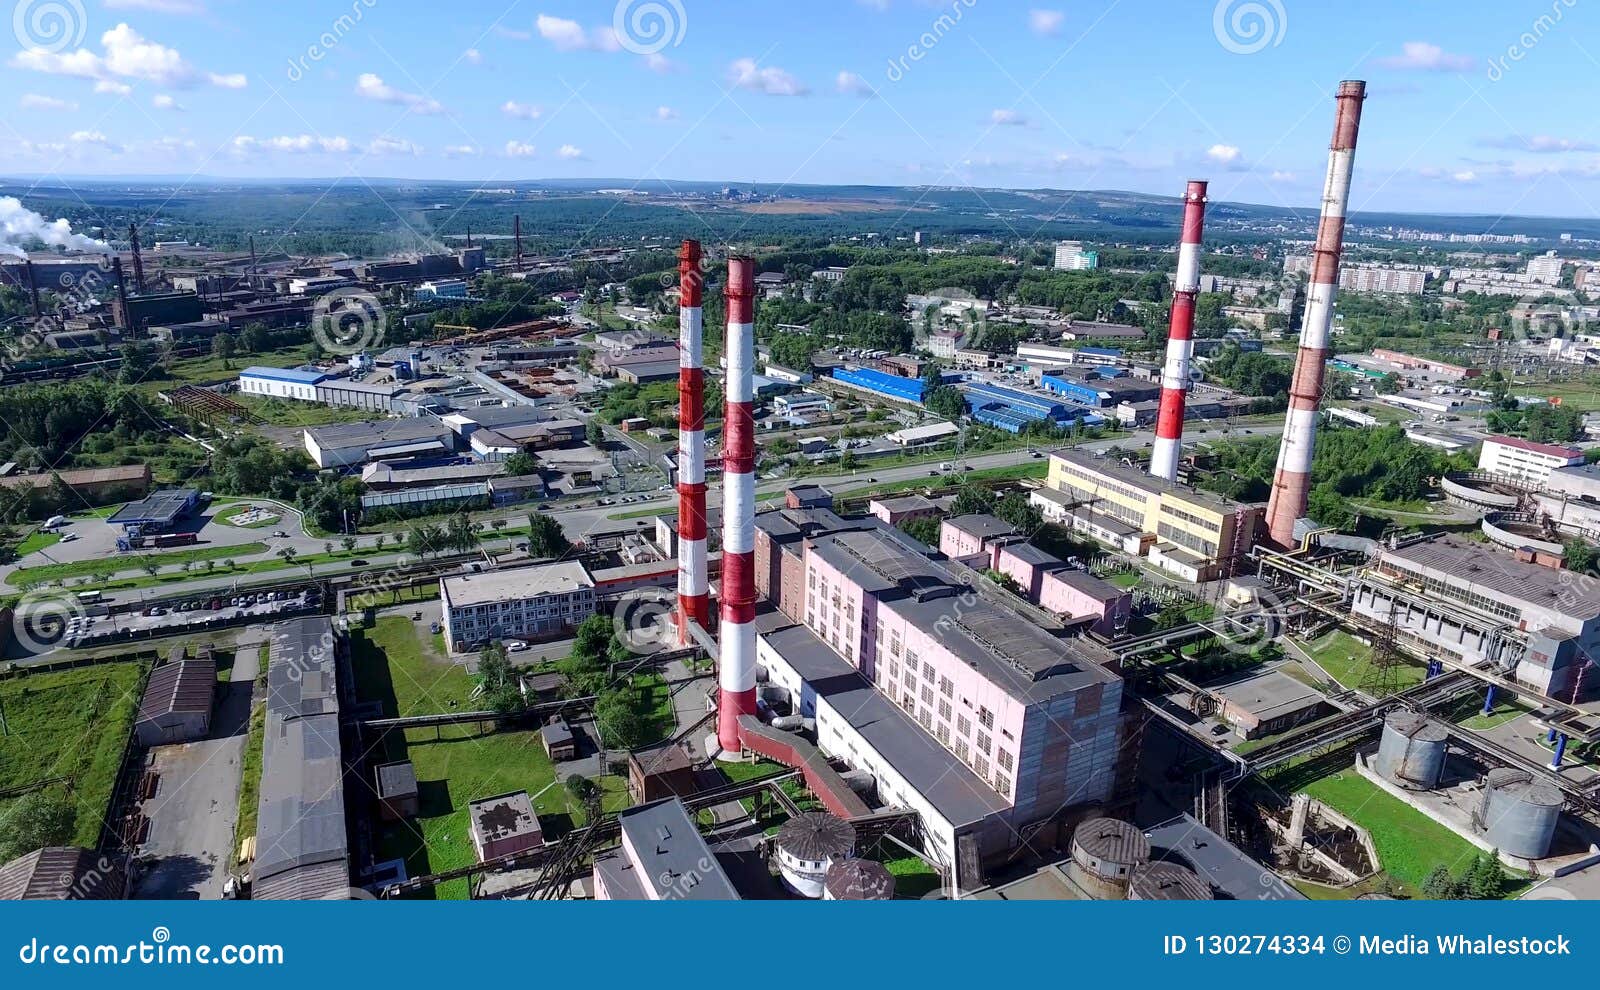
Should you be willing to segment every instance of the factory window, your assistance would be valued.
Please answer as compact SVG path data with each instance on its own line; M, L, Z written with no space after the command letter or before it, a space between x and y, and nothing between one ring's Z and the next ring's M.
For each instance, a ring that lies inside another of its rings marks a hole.
M994 786L996 791L1003 797L1010 797L1011 791L1010 779L1003 775L997 774L994 780Z
M1002 770L1008 772L1013 768L1013 758L1011 753L1007 750L1003 749L998 749L995 755L997 765Z
M972 766L975 772L981 777L987 777L989 772L989 763L987 758L981 754L976 754Z
M939 683L940 692L944 697L948 698L953 696L953 683L949 678L941 677Z
M917 720L922 727L926 730L931 730L932 724L932 714L930 709L924 707L919 710L917 714Z
M898 680L899 676L899 663L891 659L888 664L888 677L892 680Z
M949 700L941 699L938 703L938 708L939 716L941 720L947 721L951 718L952 710Z
M923 676L931 681L936 675L936 671L934 667L930 662L924 661L922 665L922 670Z
M979 711L979 722L985 729L991 729L994 724L994 716L992 712L985 707L980 706Z
M965 737L971 735L971 722L966 716L961 715L957 717L956 724L958 735Z
M915 696L912 690L908 688L905 692L902 699L902 707L908 712L912 712L915 706Z
M929 686L924 686L921 690L921 696L925 705L932 705L934 701L933 689Z
M991 739L989 735L980 731L975 738L977 750L983 753L987 753L991 747Z
M814 590L817 586L817 572L813 569L808 572L808 587Z
M950 744L950 729L948 724L944 723L938 723L936 730L936 737L941 744L947 746Z

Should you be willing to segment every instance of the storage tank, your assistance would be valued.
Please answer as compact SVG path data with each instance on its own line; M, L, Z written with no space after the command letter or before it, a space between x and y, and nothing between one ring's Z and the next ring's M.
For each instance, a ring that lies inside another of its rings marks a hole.
M1395 710L1385 717L1376 760L1376 769L1381 776L1405 788L1417 790L1429 790L1438 787L1442 776L1449 737L1444 727L1430 720L1424 714L1407 710Z
M1127 900L1213 900L1213 895L1210 886L1191 870L1176 863L1157 861L1137 868L1128 884Z
M1149 862L1151 851L1150 842L1141 830L1127 822L1107 817L1087 819L1076 827L1072 837L1070 875L1077 884L1098 897L1118 900L1126 895L1130 875L1139 867Z
M1528 859L1543 859L1548 853L1563 804L1563 796L1555 786L1534 779L1528 771L1512 768L1495 768L1487 775L1477 823L1487 841L1500 850L1510 855Z
M854 853L856 835L854 827L842 819L827 813L809 812L792 818L781 827L776 838L777 858L783 880L794 892L808 898L823 897L826 872L835 861L849 859Z
M826 872L824 882L824 900L889 900L893 898L895 885L894 877L884 865L875 861L860 859L845 859L832 864Z

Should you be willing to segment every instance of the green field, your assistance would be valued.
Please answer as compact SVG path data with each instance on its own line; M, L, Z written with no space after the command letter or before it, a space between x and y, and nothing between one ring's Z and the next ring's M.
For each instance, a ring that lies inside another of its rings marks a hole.
M1335 630L1311 642L1296 641L1323 669L1341 685L1350 689L1360 688L1363 681L1373 673L1370 647L1343 630ZM1425 668L1407 661L1397 668L1395 680L1398 691L1422 682L1426 672Z
M368 410L331 406L316 402L277 399L235 393L228 396L270 426L297 428L364 422L381 415Z
M12 677L0 682L0 706L4 713L5 732L0 735L0 791L22 790L54 777L66 778L69 787L78 812L73 843L92 847L97 843L138 703L143 677L142 666L132 661Z
M59 533L48 532L37 530L29 534L16 545L15 550L19 557L24 557L32 553L45 549L58 543L61 537Z
M1382 870L1415 893L1433 869L1442 865L1458 875L1480 851L1447 828L1382 790L1351 769L1316 781L1303 789L1313 797L1338 811L1368 830L1378 851ZM1528 884L1520 879L1503 890L1503 896L1511 897L1521 892Z
M384 717L398 717L469 709L468 700L476 683L464 667L450 663L447 658L436 652L431 641L424 644L422 637L429 635L425 626L419 626L406 616L391 615L378 618L373 627L351 632L351 660L359 696L364 700L379 700L385 703Z
M20 588L31 588L43 583L88 577L109 578L121 572L140 570L151 563L161 567L181 566L184 562L197 563L212 560L246 557L266 552L269 548L266 544L257 542L231 546L209 546L188 550L105 558L20 568L7 576L7 583Z
M1513 386L1513 391L1517 394L1535 395L1547 398L1559 398L1563 406L1585 412L1600 410L1600 381L1545 383L1518 383Z

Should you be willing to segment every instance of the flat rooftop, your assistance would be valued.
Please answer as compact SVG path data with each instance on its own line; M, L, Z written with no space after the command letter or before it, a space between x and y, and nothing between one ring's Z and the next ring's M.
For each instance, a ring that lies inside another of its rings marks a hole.
M1221 514L1230 514L1241 509L1251 508L1250 504L1238 502L1182 484L1153 477L1143 470L1126 466L1110 458L1096 458L1087 456L1069 448L1052 451L1051 457L1093 473L1099 474L1145 493L1169 495Z
M1488 599L1514 602L1528 608L1540 608L1584 623L1600 617L1600 588L1595 582L1573 579L1571 572L1520 561L1501 552L1468 541L1446 536L1382 551L1379 563L1395 563L1403 570L1424 570L1445 578L1445 583L1463 594L1477 592Z
M474 833L485 843L521 836L542 836L542 831L528 794L523 790L477 800L469 803L469 816Z
M1220 686L1209 688L1210 692L1225 699L1232 705L1266 721L1324 702L1326 698L1321 693L1280 671L1272 670L1248 676Z
M194 489L173 489L155 492L142 499L123 505L108 519L108 523L116 525L145 522L170 523L180 517L199 495Z
M619 813L617 819L623 837L625 849L629 850L634 882L649 889L649 900L740 900L739 895L700 834L682 802L674 797L627 809Z
M793 625L762 634L768 643L827 703L850 723L854 730L948 821L959 827L1008 810L1012 805L940 745L907 714L891 702L854 667L802 625Z
M584 588L593 588L595 582L582 564L576 561L557 561L530 566L484 573L449 576L441 580L441 593L449 607L465 607L493 603L519 601L546 595L565 594Z
M955 576L908 543L908 538L891 531L874 529L835 533L817 538L810 551L871 594L883 596L893 592L936 594L943 597L957 592Z
M1151 844L1153 861L1175 862L1188 868L1227 898L1237 900L1301 900L1305 897L1280 877L1252 859L1239 848L1186 813L1145 830L1145 834Z
M408 417L370 422L332 425L305 429L305 435L323 449L334 449L354 447L376 447L388 444L394 445L420 440L441 440L452 435L449 427L439 420L431 417Z

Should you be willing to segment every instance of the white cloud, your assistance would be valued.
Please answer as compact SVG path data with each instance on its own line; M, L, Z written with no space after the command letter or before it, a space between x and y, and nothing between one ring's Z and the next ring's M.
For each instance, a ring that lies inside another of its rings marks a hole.
M509 99L500 108L502 113L508 116L521 119L532 120L540 119L543 113L542 106L520 103Z
M423 95L400 90L385 83L381 77L374 73L364 73L359 76L356 88L358 94L368 99L405 106L420 114L434 114L443 112L443 107L438 101Z
M571 144L563 144L558 151L559 157L569 160L575 160L583 158L583 153L581 149Z
M1269 181L1277 183L1293 183L1297 179L1293 172L1281 170L1273 170L1269 176Z
M621 46L613 28L601 26L587 31L576 21L540 13L536 18L535 27L538 34L560 51L594 50L611 52L620 50Z
M14 55L9 63L15 67L48 74L98 80L97 91L127 92L127 86L115 80L126 79L150 82L167 88L185 88L195 85L202 77L175 49L147 39L125 23L120 23L100 37L103 55L81 47L71 52L54 52L38 47L28 48ZM241 88L247 83L243 74L205 73L203 78L213 85L228 88Z
M866 98L875 96L877 91L861 76L853 72L841 70L836 77L836 89L840 94L857 96Z
M1467 184L1477 181L1477 176L1475 172L1471 170L1461 170L1451 174L1451 180L1458 183Z
M94 92L102 94L108 94L125 97L132 93L132 86L111 80L101 80L94 85Z
M530 158L535 157L537 150L533 144L509 140L504 147L504 153L506 157L515 158Z
M1041 36L1053 36L1058 34L1064 21L1064 15L1060 10L1042 9L1035 8L1029 11L1028 20L1030 31Z
M803 96L809 91L799 80L787 71L775 66L760 67L753 58L739 58L730 65L729 78L733 85L752 91L781 96Z
M419 155L423 151L422 147L407 140L385 136L379 136L368 143L366 150L369 155Z
M1230 165L1239 161L1242 153L1238 147L1230 145L1218 143L1207 149L1206 156L1216 163Z
M103 6L112 10L135 10L162 14L183 16L207 13L205 5L197 0L103 0Z
M153 108L165 110L182 111L186 109L180 104L169 94L157 94L150 99Z
M994 109L989 116L991 124L999 126L1024 126L1028 123L1026 118L1014 110L1008 109Z
M303 154L317 152L332 154L348 154L354 150L353 143L343 136L324 137L305 134L293 135L284 135L261 138L243 135L234 138L232 144L235 154L246 155L257 152L277 152L291 154Z
M1444 71L1457 72L1471 70L1477 62L1473 57L1445 52L1439 45L1421 41L1403 42L1401 54L1376 58L1375 63L1384 68L1408 71Z
M28 109L59 111L78 111L79 105L75 102L37 94L28 93L22 95L19 99L18 104L21 108Z
M462 59L472 65L480 65L483 60L481 52L475 48L469 48L462 53Z
M448 158L461 158L476 157L482 153L479 148L473 145L467 144L446 146L443 150L444 155Z
M72 145L81 147L90 146L109 151L116 152L121 150L120 146L108 139L104 133L96 130L80 130L72 133L68 140Z
M649 53L644 56L645 63L651 71L664 75L674 72L679 68L679 65L660 53Z
M663 105L657 107L655 114L656 118L663 121L674 120L679 118L679 114L677 110L669 106Z
M1489 147L1524 151L1542 154L1595 151L1597 147L1595 143L1586 140L1563 138L1542 134L1530 136L1514 135L1482 139L1480 143Z

